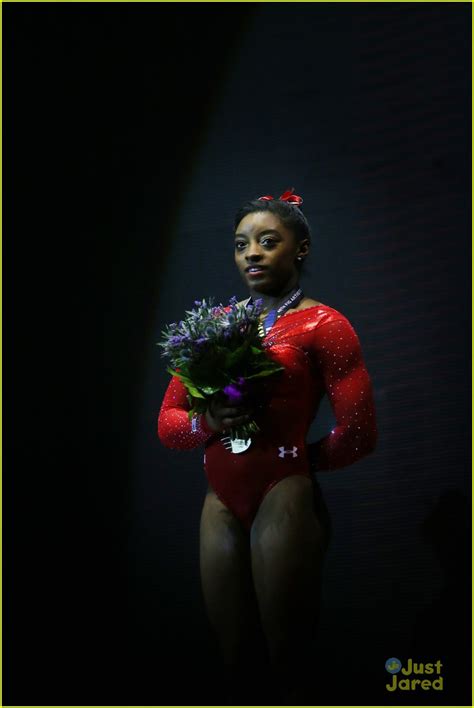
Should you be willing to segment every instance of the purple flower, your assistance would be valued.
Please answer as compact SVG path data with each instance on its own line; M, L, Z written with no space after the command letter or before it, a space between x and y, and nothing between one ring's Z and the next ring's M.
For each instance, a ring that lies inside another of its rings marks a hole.
M237 386L233 384L228 384L223 390L230 400L231 404L238 404L241 400L243 395L241 390Z
M236 404L240 403L243 397L243 389L245 386L245 378L241 376L237 378L237 384L230 384L223 389L224 393L227 395L231 402L231 403Z

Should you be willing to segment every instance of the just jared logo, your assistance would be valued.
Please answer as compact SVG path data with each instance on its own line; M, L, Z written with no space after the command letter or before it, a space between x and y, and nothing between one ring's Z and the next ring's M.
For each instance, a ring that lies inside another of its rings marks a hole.
M443 678L441 675L441 668L443 665L440 660L433 663L415 663L410 657L405 668L399 659L392 657L385 662L385 667L388 673L392 674L392 682L385 685L386 689L391 692L398 690L405 691L410 691L420 689L425 691L431 689L438 690L443 690ZM412 675L421 676L421 678L412 678ZM428 675L430 678L423 678ZM399 676L400 673L404 676Z

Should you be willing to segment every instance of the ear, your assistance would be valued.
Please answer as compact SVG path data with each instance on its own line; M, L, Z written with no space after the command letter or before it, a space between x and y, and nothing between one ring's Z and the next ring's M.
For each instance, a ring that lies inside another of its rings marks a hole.
M302 239L298 244L297 256L301 256L303 258L307 257L308 253L309 253L310 243L309 239Z

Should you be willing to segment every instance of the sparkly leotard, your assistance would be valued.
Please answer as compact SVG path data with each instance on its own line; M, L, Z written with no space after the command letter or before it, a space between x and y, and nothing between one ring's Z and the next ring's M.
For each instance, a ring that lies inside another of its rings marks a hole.
M364 363L359 340L347 317L324 303L284 314L265 335L263 342L269 356L285 368L260 382L253 392L254 418L260 429L249 448L237 454L231 452L229 438L210 429L203 415L199 417L199 426L193 431L187 412L189 408L186 389L176 377L172 377L164 397L158 418L158 436L165 446L178 449L189 449L205 445L204 467L207 478L214 492L248 531L264 497L280 479L296 474L312 477L311 471L344 467L373 451L377 437L376 418L371 381ZM326 393L336 418L336 425L330 433L311 446L311 461L305 436Z

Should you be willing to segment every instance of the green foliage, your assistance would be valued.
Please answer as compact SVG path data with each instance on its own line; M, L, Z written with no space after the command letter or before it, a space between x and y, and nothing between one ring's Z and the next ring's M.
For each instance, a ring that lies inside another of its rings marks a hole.
M166 356L172 361L167 371L180 380L187 390L187 396L190 407L188 414L190 420L194 415L206 412L210 397L221 391L238 398L245 389L245 381L268 377L284 368L269 357L263 346L259 331L259 319L261 300L246 306L237 304L235 297L230 299L230 308L226 311L221 305L216 307L205 301L196 301L197 310L186 310L187 317L180 322L166 326L162 341L157 344L163 349L162 356ZM229 433L234 437L247 437L259 429L254 420Z

